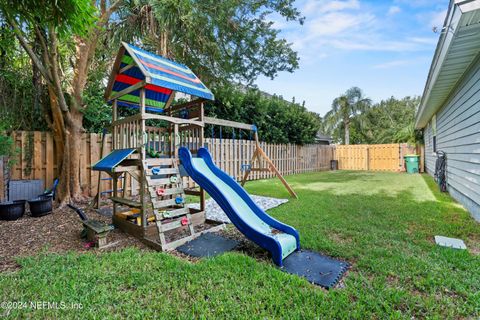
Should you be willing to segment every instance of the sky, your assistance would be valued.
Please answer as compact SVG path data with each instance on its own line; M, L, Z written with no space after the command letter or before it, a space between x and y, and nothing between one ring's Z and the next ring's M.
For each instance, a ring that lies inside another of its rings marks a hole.
M281 30L280 35L286 39L298 53L300 66L294 73L282 72L273 80L261 76L256 82L260 90L283 96L287 101L295 97L296 102L305 101L307 109L323 115L330 110L332 100L354 85L360 87L369 98L376 102L393 96L397 98L422 94L439 35L433 32L432 28L436 26L441 29L450 0L378 0L374 1L360 0L296 0L296 6L306 18L303 26L296 22L288 22L275 15L270 16L276 29Z

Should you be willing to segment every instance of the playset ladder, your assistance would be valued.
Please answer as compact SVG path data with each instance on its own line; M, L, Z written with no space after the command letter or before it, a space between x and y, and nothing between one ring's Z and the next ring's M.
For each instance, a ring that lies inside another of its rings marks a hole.
M191 237L195 234L189 209L185 204L185 194L181 177L176 159L168 158L162 159L148 159L143 161L146 183L151 201L162 248L167 248L169 247L165 237L165 232L175 229L187 226L190 234L186 237Z

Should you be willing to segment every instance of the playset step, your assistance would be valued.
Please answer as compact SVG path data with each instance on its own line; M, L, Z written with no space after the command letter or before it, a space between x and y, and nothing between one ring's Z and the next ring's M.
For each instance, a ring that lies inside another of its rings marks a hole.
M161 215L161 218L159 219L170 218L175 218L180 216L189 214L189 208L187 207L182 207L184 208L180 208L174 209L175 208L163 210L155 210L156 215Z
M171 166L174 162L178 162L177 161L176 159L168 158L156 158L152 159L148 159L144 160L144 164L146 164L146 166L152 166L167 165Z
M182 194L184 191L185 190L181 187L166 188L154 187L150 187L148 188L151 196L152 197L158 196L160 194L157 192L161 191L161 195L163 196L178 195L182 195Z
M113 202L125 205L130 207L137 208L141 208L142 206L141 202L136 201L128 199L117 197L112 197L110 198Z
M146 175L146 180L149 187L167 185L181 185L182 183L181 179L178 179L174 182L171 181L173 180L169 178L165 178L153 179L151 177L147 176Z
M146 176L165 175L174 175L179 174L179 172L178 168L159 168L156 166L151 166L150 170L147 170L146 175ZM154 175L153 170L155 167L158 170Z
M160 200L152 199L152 202L153 208L158 210L159 209L169 207L171 206L183 204L183 200L181 203L178 203L176 199L172 199Z
M194 236L194 231L191 216L192 215L188 214L186 216L181 219L178 219L174 221L165 223L161 223L160 221L157 221L157 225L159 229L160 232L160 229L162 233L175 229L183 227L188 226L192 236L193 234Z

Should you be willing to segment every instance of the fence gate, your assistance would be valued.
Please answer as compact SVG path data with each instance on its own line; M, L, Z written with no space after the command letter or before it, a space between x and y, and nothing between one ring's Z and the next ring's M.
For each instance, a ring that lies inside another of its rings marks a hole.
M340 145L336 146L334 159L338 160L339 168L341 170L359 170L382 171L404 171L404 162L403 157L405 154L414 153L421 155L420 171L423 171L423 156L424 152L422 146L410 146L404 143L399 144L385 144L363 145Z

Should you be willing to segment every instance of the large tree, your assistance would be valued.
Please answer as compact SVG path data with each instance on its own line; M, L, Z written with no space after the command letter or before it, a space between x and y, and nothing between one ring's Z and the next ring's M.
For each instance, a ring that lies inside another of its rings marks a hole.
M273 78L280 71L294 71L298 66L297 52L293 51L290 44L280 36L271 19L273 14L288 21L297 21L303 24L303 19L299 11L293 6L294 0L201 0L126 0L120 9L113 30L118 38L128 41L141 43L144 47L164 56L180 61L192 68L209 86L226 81L240 81L244 83L252 83L260 74Z
M344 145L350 145L350 130L352 119L368 109L371 104L371 100L365 97L361 89L357 87L352 87L340 96L334 99L331 110L325 115L325 119L329 133L341 126L343 127L344 135Z
M5 0L0 3L0 17L9 24L20 44L30 57L32 62L45 81L50 102L50 108L45 116L54 137L61 184L59 191L59 198L63 201L68 201L72 198L80 198L82 193L79 176L79 155L82 127L84 104L82 95L86 85L88 73L98 43L112 14L119 5L121 0L112 1L102 0L98 1L70 0L50 0L39 2L35 0ZM37 46L32 46L32 39L36 39Z
M384 143L405 142L414 143L420 139L419 133L414 128L415 114L420 101L420 97L406 97L402 99L397 99L391 96L389 99L383 100L375 104L359 117L358 124L362 126L359 137L365 143Z
M259 75L273 77L280 71L292 71L299 66L297 55L274 27L270 17L272 13L289 20L304 21L293 5L293 0L227 0L223 1L205 0L47 0L40 3L35 0L2 0L0 4L0 20L7 23L41 77L47 90L49 105L45 117L54 136L58 168L62 185L59 189L59 198L64 202L82 197L79 175L79 146L85 112L89 115L86 103L101 101L88 90L87 81L92 74L99 51L98 47L117 48L119 40L129 41L187 64L210 85L223 83L234 80L250 83ZM109 50L104 53L108 60L117 50Z

